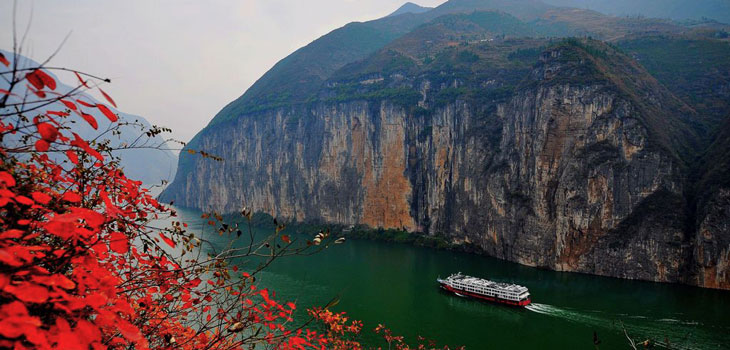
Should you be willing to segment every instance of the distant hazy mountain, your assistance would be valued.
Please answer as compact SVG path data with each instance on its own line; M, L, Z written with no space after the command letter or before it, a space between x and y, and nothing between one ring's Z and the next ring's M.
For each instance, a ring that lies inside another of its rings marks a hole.
M642 15L647 17L668 18L681 20L686 19L700 19L704 17L717 20L726 23L730 23L730 1L726 0L545 0L547 3L558 6L566 6L580 8L586 8L607 14L624 16L625 15Z
M407 13L412 13L416 14L426 12L432 9L431 7L423 7L419 5L415 4L411 2L407 2L407 3L403 5L394 12L389 15L388 17L395 16Z
M450 0L437 7L432 11L434 16L451 13L462 13L476 11L500 11L508 13L522 20L535 20L553 7L540 0Z
M115 155L121 157L121 166L129 178L142 181L148 185L158 185L163 180L169 181L174 178L176 170L177 156L170 151L164 150L142 148L117 151ZM69 124L72 130L88 141L99 137L112 123L95 108L82 107L85 112L94 116L98 124L98 128L94 129L80 118L70 117L73 122ZM122 135L103 135L101 139L109 139L112 146L117 146L131 143L141 135L141 130L139 126L121 126ZM109 106L119 117L119 123L128 122L143 125L147 130L151 124L142 117L129 114L120 111ZM143 145L154 146L163 144L164 140L158 136L151 138L142 135L140 139ZM56 80L58 84L55 91L62 94L71 91L73 88L65 84L49 71ZM37 67L38 63L21 55L19 62L19 67ZM100 103L96 99L85 93L81 93L76 98L93 104ZM13 92L21 96L31 92L26 91L25 84L14 88ZM11 52L0 50L11 62L14 56ZM0 83L0 89L8 89L7 82L3 80ZM55 109L62 110L67 109L59 102ZM3 143L14 142L6 138ZM0 66L0 70L4 70L5 66ZM54 109L54 104L48 107Z

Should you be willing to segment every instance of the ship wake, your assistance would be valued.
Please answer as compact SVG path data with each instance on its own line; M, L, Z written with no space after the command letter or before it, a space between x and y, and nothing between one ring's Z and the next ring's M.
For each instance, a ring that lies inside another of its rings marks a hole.
M532 303L525 308L533 312L570 321L597 328L609 329L622 335L624 328L634 339L654 339L658 348L667 348L682 345L682 349L701 349L710 347L725 346L722 339L717 339L714 332L708 332L701 323L676 319L661 318L655 319L641 315L615 314L597 310L582 310L537 303Z

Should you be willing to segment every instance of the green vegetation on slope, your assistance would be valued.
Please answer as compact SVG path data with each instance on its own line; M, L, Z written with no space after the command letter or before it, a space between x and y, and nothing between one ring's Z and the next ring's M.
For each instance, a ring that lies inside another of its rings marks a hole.
M587 7L600 12L611 15L624 16L640 16L658 18L687 19L698 19L706 17L730 23L730 3L725 0L610 0L544 0L549 4L557 6L577 7L582 8Z
M675 94L698 111L702 121L712 123L708 127L713 128L727 116L730 111L730 45L725 41L709 39L695 39L673 36L647 36L622 41L617 44L638 60L650 73Z
M446 2L434 10L434 14L438 16L451 13L466 13L476 11L496 10L509 13L523 20L532 20L542 15L553 7L540 0L452 0Z
M695 187L698 200L698 208L703 208L705 203L711 195L721 188L730 188L730 117L729 116L720 127L718 132L712 143L704 154L698 159L696 175L698 181Z
M532 27L509 14L501 12L491 11L477 11L467 14L455 14L442 16L429 23L429 25L436 25L441 24L455 32L461 32L470 31L469 27L475 25L479 27L480 31L498 35L523 36L534 36L536 33Z

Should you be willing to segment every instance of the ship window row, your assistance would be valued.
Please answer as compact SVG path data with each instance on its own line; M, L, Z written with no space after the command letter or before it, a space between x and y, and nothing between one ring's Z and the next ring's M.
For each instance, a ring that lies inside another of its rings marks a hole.
M524 287L512 284L501 283L479 280L455 280L454 283L456 284L473 286L480 287L493 288L506 291L515 292L523 292L528 290Z
M505 291L493 288L487 287L488 288L480 287L474 287L474 286L457 283L456 286L462 288L462 289L487 291L491 291L496 292L513 295L517 295L521 293L511 291Z
M480 288L467 285L457 284L460 289L471 292L477 292L485 294L504 296L516 297L519 295L515 292L507 292L498 290L491 288Z

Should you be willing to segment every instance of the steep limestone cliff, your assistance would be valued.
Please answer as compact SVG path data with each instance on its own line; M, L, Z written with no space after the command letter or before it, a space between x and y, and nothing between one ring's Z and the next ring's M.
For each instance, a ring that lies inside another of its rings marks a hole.
M699 285L716 288L730 289L730 222L728 218L730 214L730 188L725 187L715 192L706 206L706 210L700 223L694 251L695 257L699 264L699 273L697 279Z
M726 151L730 148L730 119L728 119L717 134L715 140L698 162L700 166L699 173L700 179L696 185L696 209L695 226L697 230L693 254L695 259L698 263L697 284L715 288L730 289L730 175L730 152Z
M545 51L512 94L492 102L459 97L437 104L433 98L462 83L457 79L448 84L429 80L428 76L395 79L401 87L408 85L421 94L417 109L389 96L378 99L324 100L249 114L200 133L194 146L225 158L221 164L187 156L176 178L162 197L184 206L227 212L237 211L244 205L290 220L365 225L447 236L455 243L470 243L489 255L533 266L627 278L695 284L727 289L728 242L710 237L722 223L713 218L727 217L727 206L708 212L698 231L688 227L687 170L682 155L686 150L688 108L627 57L615 52L602 58L590 53L591 49L576 43L557 46ZM712 200L728 202L727 193Z

